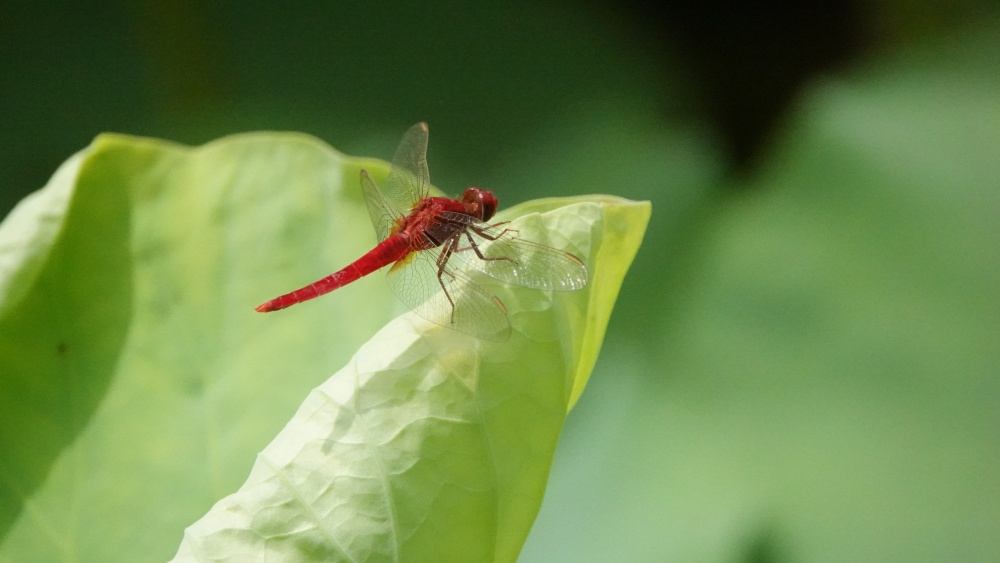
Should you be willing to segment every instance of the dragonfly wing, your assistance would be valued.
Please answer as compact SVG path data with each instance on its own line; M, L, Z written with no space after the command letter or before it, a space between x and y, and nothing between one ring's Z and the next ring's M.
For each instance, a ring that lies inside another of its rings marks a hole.
M386 198L366 170L361 170L361 184L363 196L379 242L383 241L390 235L392 227L402 214L399 208Z
M405 133L395 153L390 171L385 184L385 197L401 210L410 210L419 201L428 196L430 187L429 170L426 158L426 153L428 141L428 128L426 123L421 122L414 125Z
M588 282L588 271L582 261L574 255L548 246L520 239L516 230L508 229L506 224L490 225L460 214L445 213L450 220L467 222L466 232L460 245L460 251L453 253L472 268L505 283L536 289L567 291L582 289Z
M475 282L465 274L447 266L440 274L437 262L443 249L439 248L413 252L394 266L388 273L387 278L390 288L407 306L423 318L440 325L454 329L481 339L503 341L509 339L510 327L506 311L500 299Z

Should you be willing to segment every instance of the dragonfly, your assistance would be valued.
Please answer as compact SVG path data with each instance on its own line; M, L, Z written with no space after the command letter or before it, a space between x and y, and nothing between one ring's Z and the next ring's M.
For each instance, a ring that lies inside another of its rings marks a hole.
M569 291L582 289L588 282L588 272L584 263L573 254L521 238L508 222L489 223L497 210L498 200L491 191L469 186L459 198L431 197L429 171L426 158L428 128L426 123L418 123L407 131L396 151L383 189L379 188L366 170L360 172L362 193L379 242L373 249L342 269L309 285L267 301L256 308L258 312L276 311L323 295L390 265L387 278L390 288L406 306L427 320L485 340L506 341L511 331L508 312L502 300L475 278L474 270L503 283L541 290Z

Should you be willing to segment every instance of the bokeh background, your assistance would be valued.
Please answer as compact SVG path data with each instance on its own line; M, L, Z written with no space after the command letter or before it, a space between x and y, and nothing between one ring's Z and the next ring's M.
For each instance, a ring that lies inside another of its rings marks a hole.
M58 165L102 131L157 136L192 145L246 130L296 130L314 134L345 153L388 158L405 128L422 119L431 125L430 167L435 184L452 194L471 184L494 189L504 205L544 196L605 193L654 202L648 235L625 284L591 385L568 420L541 513L522 555L522 561L1000 561L1000 7L993 1L926 2L821 0L794 8L783 3L558 1L547 0L464 3L270 2L34 2L10 0L0 12L0 216L45 182Z

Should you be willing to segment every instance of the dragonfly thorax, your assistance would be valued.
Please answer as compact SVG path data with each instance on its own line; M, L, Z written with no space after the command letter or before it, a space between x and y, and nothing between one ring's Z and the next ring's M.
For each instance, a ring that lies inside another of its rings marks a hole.
M466 208L467 212L481 221L487 221L492 218L496 211L498 205L498 201L491 191L482 189L477 187L468 187L464 192L460 200Z

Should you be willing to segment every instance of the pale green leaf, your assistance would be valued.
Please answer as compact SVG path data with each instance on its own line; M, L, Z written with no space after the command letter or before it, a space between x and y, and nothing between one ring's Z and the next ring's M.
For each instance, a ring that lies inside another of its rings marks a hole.
M503 344L479 341L426 322L411 314L397 319L361 348L350 363L313 392L290 423L262 453L241 491L222 500L201 520L188 529L177 560L222 560L237 556L263 560L295 560L305 555L314 560L373 561L515 561L541 502L552 457L572 397L579 392L591 367L621 278L619 264L631 261L649 207L610 198L582 198L548 213L522 216L511 224L525 237L537 241L549 233L547 242L585 256L596 274L590 291L555 294L517 289L503 295L511 309L515 337ZM618 233L607 225L630 227Z

